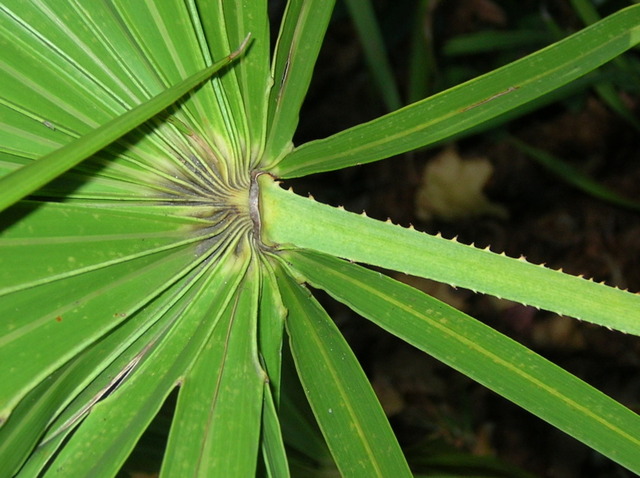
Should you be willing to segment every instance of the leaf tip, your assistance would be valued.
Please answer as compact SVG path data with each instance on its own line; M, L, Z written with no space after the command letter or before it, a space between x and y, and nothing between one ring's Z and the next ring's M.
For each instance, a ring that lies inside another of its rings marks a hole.
M244 39L238 48L229 55L228 58L230 61L235 59L237 57L243 53L252 36L251 32L249 32Z

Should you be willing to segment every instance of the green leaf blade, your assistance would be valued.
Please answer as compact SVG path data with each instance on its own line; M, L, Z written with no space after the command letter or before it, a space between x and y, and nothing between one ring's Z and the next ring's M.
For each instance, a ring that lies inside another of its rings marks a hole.
M394 477L411 476L408 466L382 409L365 375L355 357L334 324L306 289L302 289L294 280L283 273L278 275L280 289L285 304L289 311L286 326L289 333L292 353L306 394L334 458L343 476Z
M273 58L272 73L274 82L269 99L267 143L261 167L270 167L272 163L291 148L291 142L298 123L298 115L308 88L324 34L329 24L335 0L291 0L287 4Z
M66 279L12 293L2 298L1 310L5 318L0 341L0 359L5 363L14 363L19 365L2 371L2 381L8 385L0 390L0 401L3 405L2 415L6 416L8 411L23 394L61 365L124 321L131 315L139 310L152 298L179 279L192 264L193 248L183 248L133 260ZM47 347L38 347L33 344L48 344Z
M245 46L246 41L240 48L222 60L182 81L149 100L141 104L124 114L106 123L79 139L5 176L0 179L0 190L4 191L0 198L0 211L5 209L20 199L36 190L61 174L67 171L85 159L113 142L166 108L228 64L241 53Z
M232 297L246 263L233 260L230 253L205 275L201 275L195 286L197 291L195 297L190 294L174 305L175 309L168 312L175 320L169 322L156 342L147 343L147 349L129 378L105 399L93 407L90 414L85 418L44 476L48 477L67 476L114 476L171 391L178 385L204 346L221 312ZM203 315L209 319L202 320Z
M402 106L402 102L398 86L394 78L393 71L387 54L383 36L376 18L371 0L347 0L346 5L357 29L360 42L363 47L366 60L369 66L369 71L379 91L387 110L392 111L398 109Z
M421 292L378 273L329 256L308 251L287 251L282 255L309 283L326 291L335 298L390 332L476 380L633 471L640 472L640 416L528 349L451 307Z
M543 50L463 84L365 124L357 126L324 139L311 142L298 147L281 160L272 172L279 177L290 178L362 164L386 158L440 141L478 125L556 89L609 61L640 42L640 6L631 6Z
M234 69L222 78L226 93L235 92L242 106L235 113L237 122L246 121L248 138L245 138L248 158L242 158L248 168L254 168L263 150L266 133L268 98L272 82L270 68L270 44L267 5L267 0L235 0L222 3L216 16L211 13L216 2L198 1L198 8L210 49L214 54L220 50L219 44L227 41L229 45L239 44L250 32L252 39L242 62L238 62ZM218 39L218 35L227 35L223 42ZM235 74L235 84L229 83Z
M265 376L258 362L256 351L256 328L259 279L251 268L239 287L236 295L222 314L207 343L184 380L169 438L168 449L162 467L162 476L197 476L206 477L227 474L231 476L251 476L255 474Z
M50 282L158 252L196 242L207 235L201 230L209 224L204 220L177 215L173 210L160 207L116 207L106 208L72 204L56 203L22 202L0 215L0 220L5 226L0 233L0 245L4 253L0 256L0 296L19 290Z
M269 379L269 384L275 405L279 404L282 366L282 351L286 310L279 294L274 270L268 260L263 260L262 265L261 284L258 327L258 349Z
M160 295L142 311L136 314L97 343L80 354L61 369L64 373L55 372L25 397L11 415L7 426L0 429L0 463L8 463L20 457L20 453L38 444L21 471L21 476L39 476L46 463L50 460L66 437L88 413L96 402L105 396L117 381L122 380L133 370L132 365L145 355L149 345L157 342L177 316L197 295L200 285L196 283L193 277L185 277L176 285ZM46 393L37 393L39 388L46 384L48 388ZM20 411L26 412L23 420ZM30 402L30 396L36 399Z
M287 478L290 476L288 459L283 439L278 415L272 394L268 386L265 386L265 391L262 415L262 437L261 441L263 461L269 477L278 478Z

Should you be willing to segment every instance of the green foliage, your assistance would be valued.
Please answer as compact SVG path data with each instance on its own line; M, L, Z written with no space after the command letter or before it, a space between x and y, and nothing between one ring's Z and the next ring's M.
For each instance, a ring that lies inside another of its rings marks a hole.
M292 141L315 62L334 6L332 0L288 1L272 59L266 0L209 1L9 0L0 5L0 325L0 476L115 476L168 397L178 388L178 398L161 469L162 476L226 476L310 474L313 467L337 468L343 476L408 476L409 466L371 387L347 343L307 287L320 288L371 321L490 388L636 473L640 472L640 416L500 333L423 293L348 261L375 265L485 292L634 334L640 333L640 296L493 253L335 209L283 190L273 178L290 178L378 160L464 133L589 73L640 42L640 5L618 12L541 51L461 85L325 139L294 147ZM359 26L378 35L368 10ZM397 94L390 93L389 104L398 104Z

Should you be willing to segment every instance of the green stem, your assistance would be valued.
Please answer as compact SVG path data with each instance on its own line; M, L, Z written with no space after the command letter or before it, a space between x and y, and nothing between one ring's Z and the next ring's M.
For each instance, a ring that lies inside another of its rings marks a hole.
M284 190L267 175L258 177L260 189L261 234L264 243L276 248L301 248L314 250L351 260L438 281L530 305L577 318L625 332L640 335L640 296L527 262L524 258L516 259L442 238L349 212L339 208L334 208Z

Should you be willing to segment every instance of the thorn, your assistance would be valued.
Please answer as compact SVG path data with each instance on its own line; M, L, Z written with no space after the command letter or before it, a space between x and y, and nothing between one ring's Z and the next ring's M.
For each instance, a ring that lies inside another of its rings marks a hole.
M456 242L457 244L458 240L458 236L457 235L455 236L451 239L452 242Z
M385 222L386 223L393 225L393 223L389 217L388 217Z
M315 200L314 196L310 193L308 193L308 198L311 200Z
M343 206L341 205L340 205L336 208L343 211L345 210Z
M437 232L435 235L435 237L442 238L442 236L441 232Z
M409 223L408 229L413 230L415 230L415 226L414 228L413 224Z

